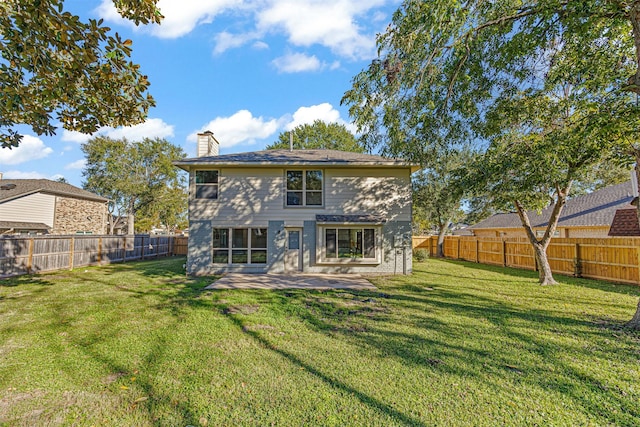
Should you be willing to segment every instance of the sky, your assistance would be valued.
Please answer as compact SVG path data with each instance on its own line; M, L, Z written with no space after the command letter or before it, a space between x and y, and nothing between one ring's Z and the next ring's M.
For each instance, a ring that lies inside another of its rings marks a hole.
M266 145L276 141L280 133L318 119L330 123L342 123L355 132L346 107L340 105L341 98L351 86L351 79L376 57L375 35L386 29L401 0L160 0L158 4L165 18L162 24L137 27L119 16L110 0L65 0L65 9L84 18L103 18L112 31L133 41L132 59L151 82L150 91L156 102L144 123L130 127L100 129L96 134L132 140L160 137L183 148L188 157L195 157L196 133L211 130L221 145L220 154L262 150ZM20 146L11 150L0 148L0 170L5 178L64 178L73 185L83 186L84 157L80 146L92 136L59 129L54 136L38 136L27 126L18 129L25 136Z

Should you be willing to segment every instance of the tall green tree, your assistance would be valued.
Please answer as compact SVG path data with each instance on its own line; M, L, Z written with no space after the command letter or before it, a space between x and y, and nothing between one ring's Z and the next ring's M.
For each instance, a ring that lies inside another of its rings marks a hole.
M609 159L603 159L605 160L595 165L590 169L585 172L584 177L573 185L572 192L572 197L588 194L606 187L623 183L629 181L631 177L632 169L631 165L627 164L619 164Z
M139 142L132 142L125 139L114 139L98 136L81 145L86 157L86 165L82 173L85 179L84 188L102 196L110 199L110 219L114 217L119 218L124 216L128 217L128 234L149 231L152 226L159 225L157 221L170 228L182 226L187 209L187 196L184 176L174 167L172 162L184 158L185 154L182 149L163 139L145 139ZM113 233L114 224L110 222L110 233ZM135 220L140 221L141 228L135 226Z
M316 120L311 124L306 124L300 125L288 132L283 132L278 136L278 140L272 144L268 145L266 149L290 149L291 137L293 140L293 149L329 149L361 153L365 152L364 147L359 143L355 137L344 125L335 123L326 123L320 120Z
M394 16L388 30L377 38L380 58L354 78L353 88L344 97L356 122L368 141L382 141L390 145L408 141L410 151L424 152L424 146L447 145L456 139L481 138L495 151L486 160L501 156L509 147L534 142L541 150L579 150L570 142L595 136L597 140L616 143L613 148L622 154L631 155L640 164L640 148L638 135L639 113L636 98L640 91L640 0L586 0L582 1L546 0L527 2L508 0L485 1L473 0L460 2L405 0ZM520 112L514 116L506 107L530 108L536 101L553 120L540 127L530 128ZM576 175L608 154L606 145L602 151L579 161L582 165L568 175ZM556 210L561 211L564 197L572 185L570 181L554 189ZM530 170L523 179L510 179L515 190L523 190L532 183ZM532 166L539 154L549 164L557 166L543 151L531 151L525 165ZM560 148L550 144L553 132L564 138ZM640 303L634 326L640 327ZM504 117L511 120L507 126Z
M464 216L461 205L465 192L464 181L459 180L460 170L473 159L474 152L468 147L462 147L458 150L451 150L441 156L438 162L434 162L430 167L425 168L413 175L413 201L414 207L424 219L435 226L438 230L437 251L437 256L444 257L444 241L445 235L452 222L461 220Z
M131 125L144 121L150 107L155 105L153 98L147 93L149 82L138 66L129 60L132 42L121 38L117 33L110 35L110 29L100 20L89 19L86 23L64 9L64 0L41 0L37 1L5 0L0 2L0 147L9 148L18 146L22 137L16 129L18 125L29 125L37 135L53 135L56 131L56 122L68 130L91 134L103 126ZM156 5L157 0L113 0L122 16L131 20L136 24L160 23L162 16Z
M461 141L474 141L489 149L482 171L486 172L485 188L498 202L507 198L519 214L541 265L540 283L554 283L546 257L545 250L572 184L586 168L599 161L610 149L609 143L620 131L619 123L610 117L635 106L625 87L635 65L629 22L622 17L608 17L611 7L602 2L560 2L556 1L518 2L510 0L453 2L406 0L396 13L389 29L378 38L380 58L354 78L353 87L344 97L367 144L383 143L395 151L401 150L438 162L442 153ZM552 197L556 208L545 237L538 239L531 232L525 212L549 203ZM497 183L494 177L500 177L505 180ZM518 157L518 167L511 167Z

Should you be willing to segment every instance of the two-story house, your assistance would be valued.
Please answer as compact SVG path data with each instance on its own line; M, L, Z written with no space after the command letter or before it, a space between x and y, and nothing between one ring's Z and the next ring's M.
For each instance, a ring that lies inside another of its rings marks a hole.
M23 234L105 234L108 211L107 207L108 199L69 184L45 179L1 179L0 173L0 235Z
M329 150L270 150L224 155L218 155L218 143L209 131L198 136L198 157L174 162L177 166L189 172L189 243L187 269L189 274L218 274L231 271L254 273L271 272L407 274L412 271L411 228L412 203L411 192L411 173L418 168L404 161L372 155Z

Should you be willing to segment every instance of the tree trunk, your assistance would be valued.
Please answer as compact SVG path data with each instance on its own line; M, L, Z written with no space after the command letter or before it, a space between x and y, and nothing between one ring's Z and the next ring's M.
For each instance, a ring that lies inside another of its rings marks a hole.
M636 71L634 75L629 78L626 90L640 95L640 2L636 0L632 2L629 8L628 16L632 26L632 33L634 41L636 58Z
M440 225L437 244L437 257L444 257L444 242L445 234L449 224L448 220L444 225Z
M128 229L127 233L128 235L132 235L135 234L134 223L134 218L135 218L133 214L129 214L127 223Z
M543 237L539 240L535 234L525 208L518 200L513 201L528 238L533 248L539 274L539 283L542 285L549 285L557 283L554 278L547 258L546 250L556 229L562 210L564 206L571 187L570 181L565 188L556 187L556 202L551 213L548 224Z
M636 311L633 317L625 326L635 329L640 329L640 300L639 300ZM635 172L637 181L640 186L640 150L634 150L634 154L636 161ZM640 224L640 200L636 200L636 210L639 222Z
M640 329L640 300L639 300L637 308L635 314L632 319L628 322L627 322L625 326L635 329Z
M543 245L538 242L531 242L534 249L534 253L537 265L539 276L539 281L540 285L552 285L557 283L553 277L553 275L548 259L546 252L547 245Z

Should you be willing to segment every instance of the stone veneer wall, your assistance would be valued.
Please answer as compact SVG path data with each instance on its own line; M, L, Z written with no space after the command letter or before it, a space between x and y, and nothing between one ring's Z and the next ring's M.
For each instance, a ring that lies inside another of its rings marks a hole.
M82 199L63 197L56 197L55 211L53 228L50 234L75 234L78 232L90 232L93 234L106 234L107 230L107 206L105 202L101 202Z

